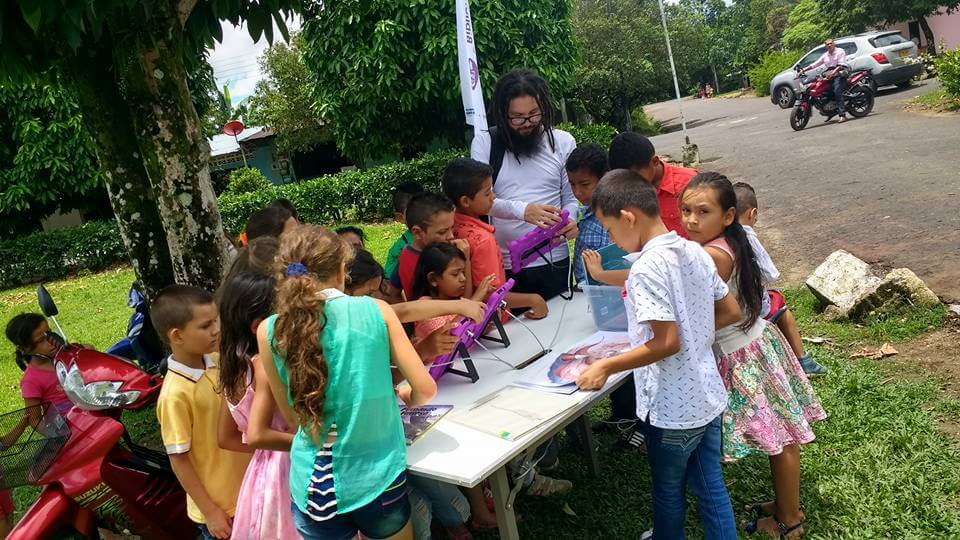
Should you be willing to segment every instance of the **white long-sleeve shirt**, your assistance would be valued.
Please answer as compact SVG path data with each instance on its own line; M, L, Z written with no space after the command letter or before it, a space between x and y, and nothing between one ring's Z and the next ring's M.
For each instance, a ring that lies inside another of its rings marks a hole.
M504 254L505 266L509 269L508 244L533 230L535 226L524 221L524 216L527 204L536 203L555 206L567 210L572 220L576 220L578 205L569 183L565 167L566 159L576 146L573 136L563 130L553 129L555 148L552 152L546 133L541 139L539 151L531 156L520 156L520 163L512 152L506 151L500 171L494 187L496 198L490 213L491 223L495 226L497 242ZM491 138L488 132L481 132L475 135L471 147L471 158L484 163L490 163ZM569 250L565 244L554 249L548 258L557 262L569 257ZM541 266L547 263L542 259L538 259L529 266Z

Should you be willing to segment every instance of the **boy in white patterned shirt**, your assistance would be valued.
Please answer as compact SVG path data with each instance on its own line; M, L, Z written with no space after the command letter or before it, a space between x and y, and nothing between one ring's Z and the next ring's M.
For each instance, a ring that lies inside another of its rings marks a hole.
M593 363L576 381L581 390L601 389L611 374L634 369L637 414L643 423L651 474L655 539L684 539L685 487L689 479L691 490L696 496L701 521L706 539L735 539L737 534L732 508L720 468L720 421L728 399L712 348L716 328L735 323L740 317L740 307L718 275L710 256L698 245L668 231L660 217L656 191L635 172L621 169L605 174L592 197L591 206L613 241L630 254L627 258L632 264L624 293L632 351Z

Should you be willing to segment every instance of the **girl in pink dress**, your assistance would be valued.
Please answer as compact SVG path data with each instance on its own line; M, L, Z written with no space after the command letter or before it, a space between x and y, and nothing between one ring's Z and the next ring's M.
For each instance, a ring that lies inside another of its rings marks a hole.
M794 353L777 327L761 318L762 295L766 294L761 282L761 273L751 246L737 217L735 191L730 181L720 173L708 172L695 176L682 193L680 205L682 222L691 240L701 244L715 262L718 272L740 304L743 318L736 324L717 330L714 348L718 356L718 368L728 392L728 405L722 419L722 450L724 459L731 460L755 454L765 454L769 458L774 486L775 500L749 506L755 517L743 526L747 533L763 532L773 537L792 538L802 536L804 516L800 503L800 446L813 441L815 437L811 424L827 416Z
M291 499L289 488L290 457L288 452L294 436L276 408L257 355L256 331L260 322L270 315L275 293L275 280L271 277L255 273L239 273L223 286L220 304L221 331L220 346L220 383L223 396L218 437L222 448L254 452L242 482L230 538L237 540L274 539L299 539L290 511Z

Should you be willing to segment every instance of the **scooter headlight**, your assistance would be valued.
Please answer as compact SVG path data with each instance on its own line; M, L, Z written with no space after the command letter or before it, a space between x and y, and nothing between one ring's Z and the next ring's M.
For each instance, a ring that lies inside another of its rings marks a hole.
M140 391L121 391L122 382L110 381L101 381L90 383L85 383L76 364L72 364L69 369L61 362L56 362L56 368L57 376L65 393L77 407L86 410L100 410L123 407L137 401L140 396Z

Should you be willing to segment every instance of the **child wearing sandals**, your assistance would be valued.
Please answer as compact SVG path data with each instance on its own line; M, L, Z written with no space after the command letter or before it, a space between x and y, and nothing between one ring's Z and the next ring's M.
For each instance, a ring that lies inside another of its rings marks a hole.
M815 436L810 424L827 416L794 353L779 330L761 317L763 289L760 269L746 233L737 218L735 190L729 180L721 174L710 172L695 176L681 195L681 218L690 238L704 246L741 306L742 317L739 323L717 331L715 347L719 370L729 394L728 406L723 416L723 458L732 460L759 453L769 456L776 498L771 502L750 506L757 516L744 527L749 534L759 531L781 538L801 536L804 517L800 504L800 460L799 445L813 441Z

